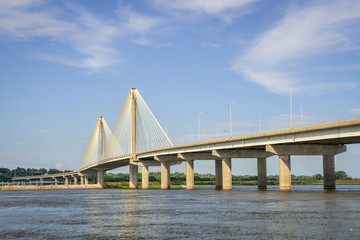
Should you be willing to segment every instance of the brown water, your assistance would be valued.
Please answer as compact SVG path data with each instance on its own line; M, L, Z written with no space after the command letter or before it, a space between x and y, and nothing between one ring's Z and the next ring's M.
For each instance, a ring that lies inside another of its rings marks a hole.
M164 190L156 189L145 190L111 189L91 190L87 189L75 190L46 190L0 191L0 239L157 239L312 239L360 239L360 186L337 186L337 191L323 191L321 186L294 186L292 192L280 192L275 188L265 191L259 191L254 187L236 187L231 191L217 191L211 188L204 188L187 191L183 189Z

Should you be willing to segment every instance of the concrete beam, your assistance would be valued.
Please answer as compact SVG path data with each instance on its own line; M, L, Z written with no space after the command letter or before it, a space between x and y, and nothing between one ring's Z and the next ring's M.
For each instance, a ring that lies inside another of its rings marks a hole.
M141 160L141 164L142 168L144 166L159 166L161 165L159 161L149 160Z
M154 156L154 160L163 162L172 161L179 161L179 158L178 160L177 155L173 155L171 156Z
M212 153L214 156L222 159L227 158L266 158L271 156L274 155L273 153L264 151L265 150L252 150L234 149L231 149L227 150L213 150Z
M329 145L309 144L293 144L289 145L266 145L266 151L280 156L281 154L282 156L289 155L336 155L342 153L346 151L346 146L344 145Z
M199 153L180 153L178 154L178 158L184 160L211 160L220 159L219 157L215 156L211 153L197 152Z

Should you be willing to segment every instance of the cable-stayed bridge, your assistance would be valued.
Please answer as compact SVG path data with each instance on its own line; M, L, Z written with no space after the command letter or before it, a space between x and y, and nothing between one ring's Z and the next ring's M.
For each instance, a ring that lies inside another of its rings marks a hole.
M232 159L247 158L253 158L257 160L258 176L258 189L267 189L266 174L266 159L271 156L279 155L279 184L280 190L291 190L291 155L319 155L323 157L324 189L335 189L335 155L346 152L346 144L360 143L360 119L332 123L256 134L174 146L136 88L131 88L112 132L103 117L99 117L79 171L60 174L28 177L14 177L13 181L20 181L38 179L52 179L65 178L65 185L71 183L80 187L89 185L89 179L99 187L104 187L104 172L113 169L129 165L129 188L138 188L138 168L142 167L142 188L147 189L149 185L149 166L161 166L161 189L170 189L170 166L186 162L186 189L194 189L194 160L214 160L215 164L216 188L228 190L232 188L232 169L231 165Z

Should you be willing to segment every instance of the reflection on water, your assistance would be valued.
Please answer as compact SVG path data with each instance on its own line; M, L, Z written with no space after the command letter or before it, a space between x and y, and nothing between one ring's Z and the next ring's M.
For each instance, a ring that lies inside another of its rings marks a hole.
M311 238L322 239L360 239L360 233L359 219L360 213L360 186L337 186L337 191L323 191L321 186L293 186L293 192L279 192L275 186L266 191L259 191L254 187L236 187L231 191L217 191L212 188L204 188L187 191L183 189L162 190L158 189L143 190L109 189L92 190L88 189L66 190L0 191L0 239L86 239L90 238L99 239L119 238L128 239L187 239L191 238L202 239L277 239L292 238L307 239Z

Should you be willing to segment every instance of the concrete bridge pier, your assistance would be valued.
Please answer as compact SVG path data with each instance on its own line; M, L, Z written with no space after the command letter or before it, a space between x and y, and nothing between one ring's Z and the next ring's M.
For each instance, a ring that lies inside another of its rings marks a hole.
M161 161L161 189L170 189L170 165L169 163L165 161Z
M98 169L97 176L97 184L103 187L105 186L104 183L104 170L102 169Z
M85 175L84 178L85 185L88 185L89 183L89 179L87 175Z
M258 180L258 188L259 190L263 190L267 189L267 179L266 162L266 158L260 157L257 158L257 162Z
M78 185L78 180L77 176L73 176L74 180L74 185Z
M291 144L287 145L266 145L266 151L279 155L279 186L280 190L291 190L291 170L290 155L322 155L323 157L324 188L325 189L335 189L335 172L334 155L336 155L346 151L346 145L332 145L310 144Z
M84 185L84 176L80 176L80 184L83 185Z
M216 189L220 190L220 188L221 190L223 186L222 171L222 160L215 160L215 175Z
M63 176L63 177L65 180L64 186L65 185L69 185L69 181L68 177Z
M149 187L149 166L144 164L143 163L142 170L142 189L148 189Z
M222 189L225 190L231 190L232 188L232 175L231 162L231 158L224 158L226 159L222 159Z
M194 160L186 160L186 188L187 190L191 190L194 189Z
M132 189L137 189L138 187L138 166L136 165L131 165L130 163L129 168L129 188Z
M57 182L57 178L54 177L52 178L55 183L55 185L59 184Z
M329 190L331 190L336 188L335 183L335 168L334 155L323 155L323 163L324 189Z
M279 158L279 190L282 191L287 191L291 190L291 160L290 155L280 155Z

